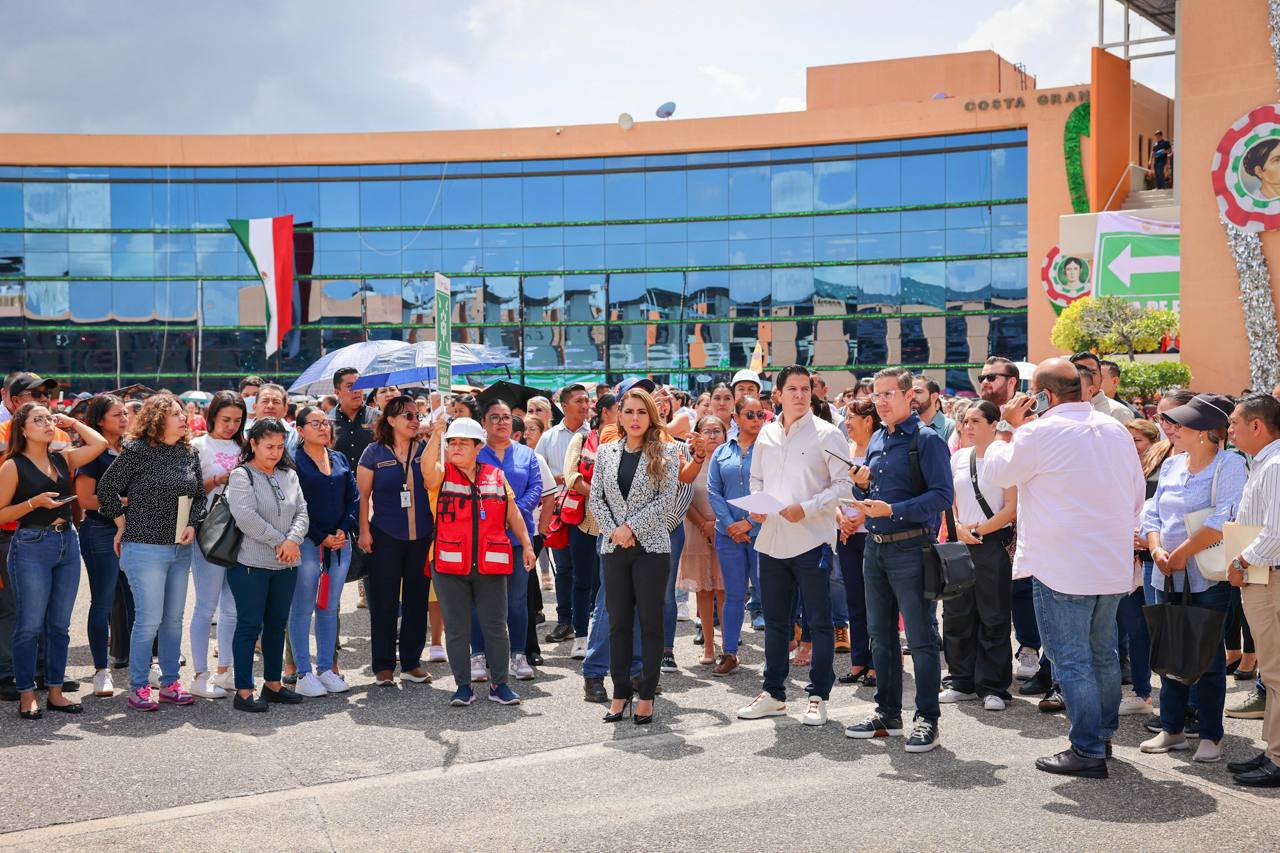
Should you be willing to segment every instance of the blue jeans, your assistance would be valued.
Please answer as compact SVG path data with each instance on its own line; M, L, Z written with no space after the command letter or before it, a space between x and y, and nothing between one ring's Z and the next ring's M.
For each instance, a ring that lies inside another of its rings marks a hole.
M724 584L724 619L721 627L724 653L737 655L740 641L748 579L758 576L758 559L754 538L746 543L738 543L718 530L715 539L715 548Z
M806 686L806 693L827 700L834 680L834 628L831 621L830 581L821 564L824 546L819 546L792 557L783 559L764 554L759 555L761 590L766 625L765 640L766 662L762 689L779 701L786 700L786 682L789 671L789 644L793 636L795 595L798 589L808 615L810 633L813 639L813 648L809 682Z
M938 696L941 679L941 666L933 609L923 596L923 572L922 549L926 541L925 537L881 544L877 543L868 535L865 547L863 568L868 625L877 684L875 699L878 713L885 718L898 719L902 714L902 656L898 636L898 613L902 615L913 664L916 688L915 705L918 716L936 722L940 715Z
M605 601L605 581L602 574L596 598L593 617L589 629L587 655L583 662L583 678L602 678L610 672L610 651L609 644L610 622ZM638 613L633 622L633 655L631 674L633 678L638 677L642 670L641 649L641 634Z
M1069 740L1079 753L1092 758L1105 758L1104 741L1110 740L1119 726L1118 709L1122 693L1117 641L1116 613L1122 594L1074 595L1056 592L1035 578L1034 586L1036 614L1046 652L1053 663L1054 677L1061 687L1070 723Z
M1198 709L1200 738L1219 742L1223 736L1223 711L1226 693L1225 641L1220 636L1214 656L1207 670L1194 685L1188 686L1161 676L1160 703L1159 709L1163 731L1175 735L1183 731L1186 711L1189 706ZM1219 582L1192 596L1191 603L1195 606L1227 613L1230 606L1230 584ZM1154 589L1158 604L1169 600L1163 589ZM1172 600L1181 601L1181 593L1174 593Z
M836 557L843 580L843 588L846 599L846 610L850 632L851 655L851 667L866 667L872 664L868 627L864 571L864 560L866 533L851 535L846 543L838 543Z
M260 634L262 653L264 682L279 682L281 678L286 631L298 572L297 568L271 569L248 567L239 564L227 569L227 581L236 599L237 623L233 639L234 681L237 690L252 690L254 686L253 660L255 644Z
M42 636L45 644L45 678L48 685L61 686L64 680L69 646L69 628L80 576L80 557L77 533L72 526L60 532L34 529L19 529L14 535L8 557L8 567L16 604L16 623L13 639L15 686L20 691L34 691L37 661L37 647Z
M507 622L511 655L524 654L528 627L528 572L523 565L523 547L517 544L512 546L513 570L506 580ZM486 644L474 603L471 609L471 649L473 654L486 654Z
M88 577L90 590L90 603L87 621L87 631L88 641L95 669L105 669L109 665L108 646L110 615L116 592L120 570L120 562L114 551L115 525L103 523L87 517L79 529L79 546Z
M848 628L850 617L843 573L839 570L835 556L830 549L825 548L824 564L828 571L830 582L830 594L832 602L832 620L835 625Z
M685 531L683 523L670 533L671 549L663 613L663 650L673 649L676 630L677 616L677 603L675 593L675 588L680 560L685 541Z
M1138 697L1146 699L1151 697L1151 673L1149 661L1150 640L1146 623L1142 610L1144 603L1144 589L1138 589L1121 598L1117 612L1119 646L1127 648L1130 667L1133 691Z
M195 547L192 551L192 574L194 583L195 599L189 630L192 669L197 673L206 673L210 671L208 660L209 634L215 610L218 615L217 642L219 666L231 667L233 659L232 641L237 623L234 597L226 580L226 568L207 561L199 549Z
M304 540L300 550L301 558L290 609L288 628L290 641L299 677L311 672L310 636L312 619L314 613L316 649L316 670L323 673L332 669L337 634L341 595L351 561L351 540L340 551L329 553L329 587L328 606L322 610L317 607L316 596L323 568L321 549L309 540ZM224 625L219 621L220 648Z
M152 646L158 638L158 657L161 670L161 686L168 686L178 680L182 626L190 567L192 546L172 544L160 545L124 541L122 545L121 566L129 582L135 604L135 616L131 635L129 671L131 689L136 690L148 685Z

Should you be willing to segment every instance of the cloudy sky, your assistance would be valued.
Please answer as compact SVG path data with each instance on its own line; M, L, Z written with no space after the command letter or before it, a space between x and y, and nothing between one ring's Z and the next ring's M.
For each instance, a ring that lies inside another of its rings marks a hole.
M1042 87L1088 82L1089 48L1097 39L1097 0L834 0L827 2L761 0L652 2L505 0L440 3L387 0L366 4L320 0L231 0L215 5L137 0L117 5L90 0L50 0L6 6L5 27L14 34L0 54L0 132L61 132L208 133L414 130L612 122L623 110L648 119L660 102L675 99L681 118L803 109L805 66L992 48L1036 75ZM1173 92L1172 58L1135 63L1135 77L1168 94ZM1119 34L1119 5L1112 3L1110 36ZM1156 32L1144 22L1135 28L1135 37Z

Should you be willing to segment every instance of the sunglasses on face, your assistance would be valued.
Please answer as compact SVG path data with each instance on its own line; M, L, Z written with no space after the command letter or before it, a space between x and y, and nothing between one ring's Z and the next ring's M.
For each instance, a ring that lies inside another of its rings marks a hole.
M744 411L740 415L749 421L761 420L761 421L765 420L765 413L762 411Z
M1002 379L1014 378L1012 375L1000 373L992 373L988 374L982 374L979 378L980 382L985 383L998 381Z

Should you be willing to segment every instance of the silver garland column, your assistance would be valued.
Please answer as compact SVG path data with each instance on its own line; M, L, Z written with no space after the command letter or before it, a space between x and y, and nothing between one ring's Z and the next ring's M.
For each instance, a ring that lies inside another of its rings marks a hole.
M1239 278L1240 294L1250 355L1250 388L1261 393L1269 393L1280 381L1280 360L1277 349L1278 337L1275 306L1272 296L1269 271L1263 253L1259 234L1247 231L1222 220ZM1279 2L1272 1L1271 6L1274 23Z

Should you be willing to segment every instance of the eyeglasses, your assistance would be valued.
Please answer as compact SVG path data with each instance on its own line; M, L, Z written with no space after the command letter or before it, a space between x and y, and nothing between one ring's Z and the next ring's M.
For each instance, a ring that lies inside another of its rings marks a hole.
M1167 432L1170 429L1181 429L1182 425L1171 419L1162 413L1159 417L1162 424L1166 429Z
M907 393L899 389L895 389L887 392L874 392L869 395L869 399L874 403L891 400L895 395Z
M766 421L766 414L762 411L745 411L740 413L745 419L753 421L757 420Z
M1015 378L1013 375L1000 373L990 373L988 374L983 374L979 377L980 383L995 382L1001 379Z
M285 500L285 494L275 479L274 475L269 475L267 478L269 483L276 498L282 502Z
M490 415L486 418L491 422L497 424L512 423L512 416L508 415Z
M309 426L324 429L328 429L331 425L327 419L314 419L306 422L303 426Z
M50 425L56 422L53 416L49 415L38 415L28 419L33 423L40 426Z
M30 389L17 396L23 396L23 394L27 395L33 400L47 400L48 398L46 391L41 388L34 389Z

